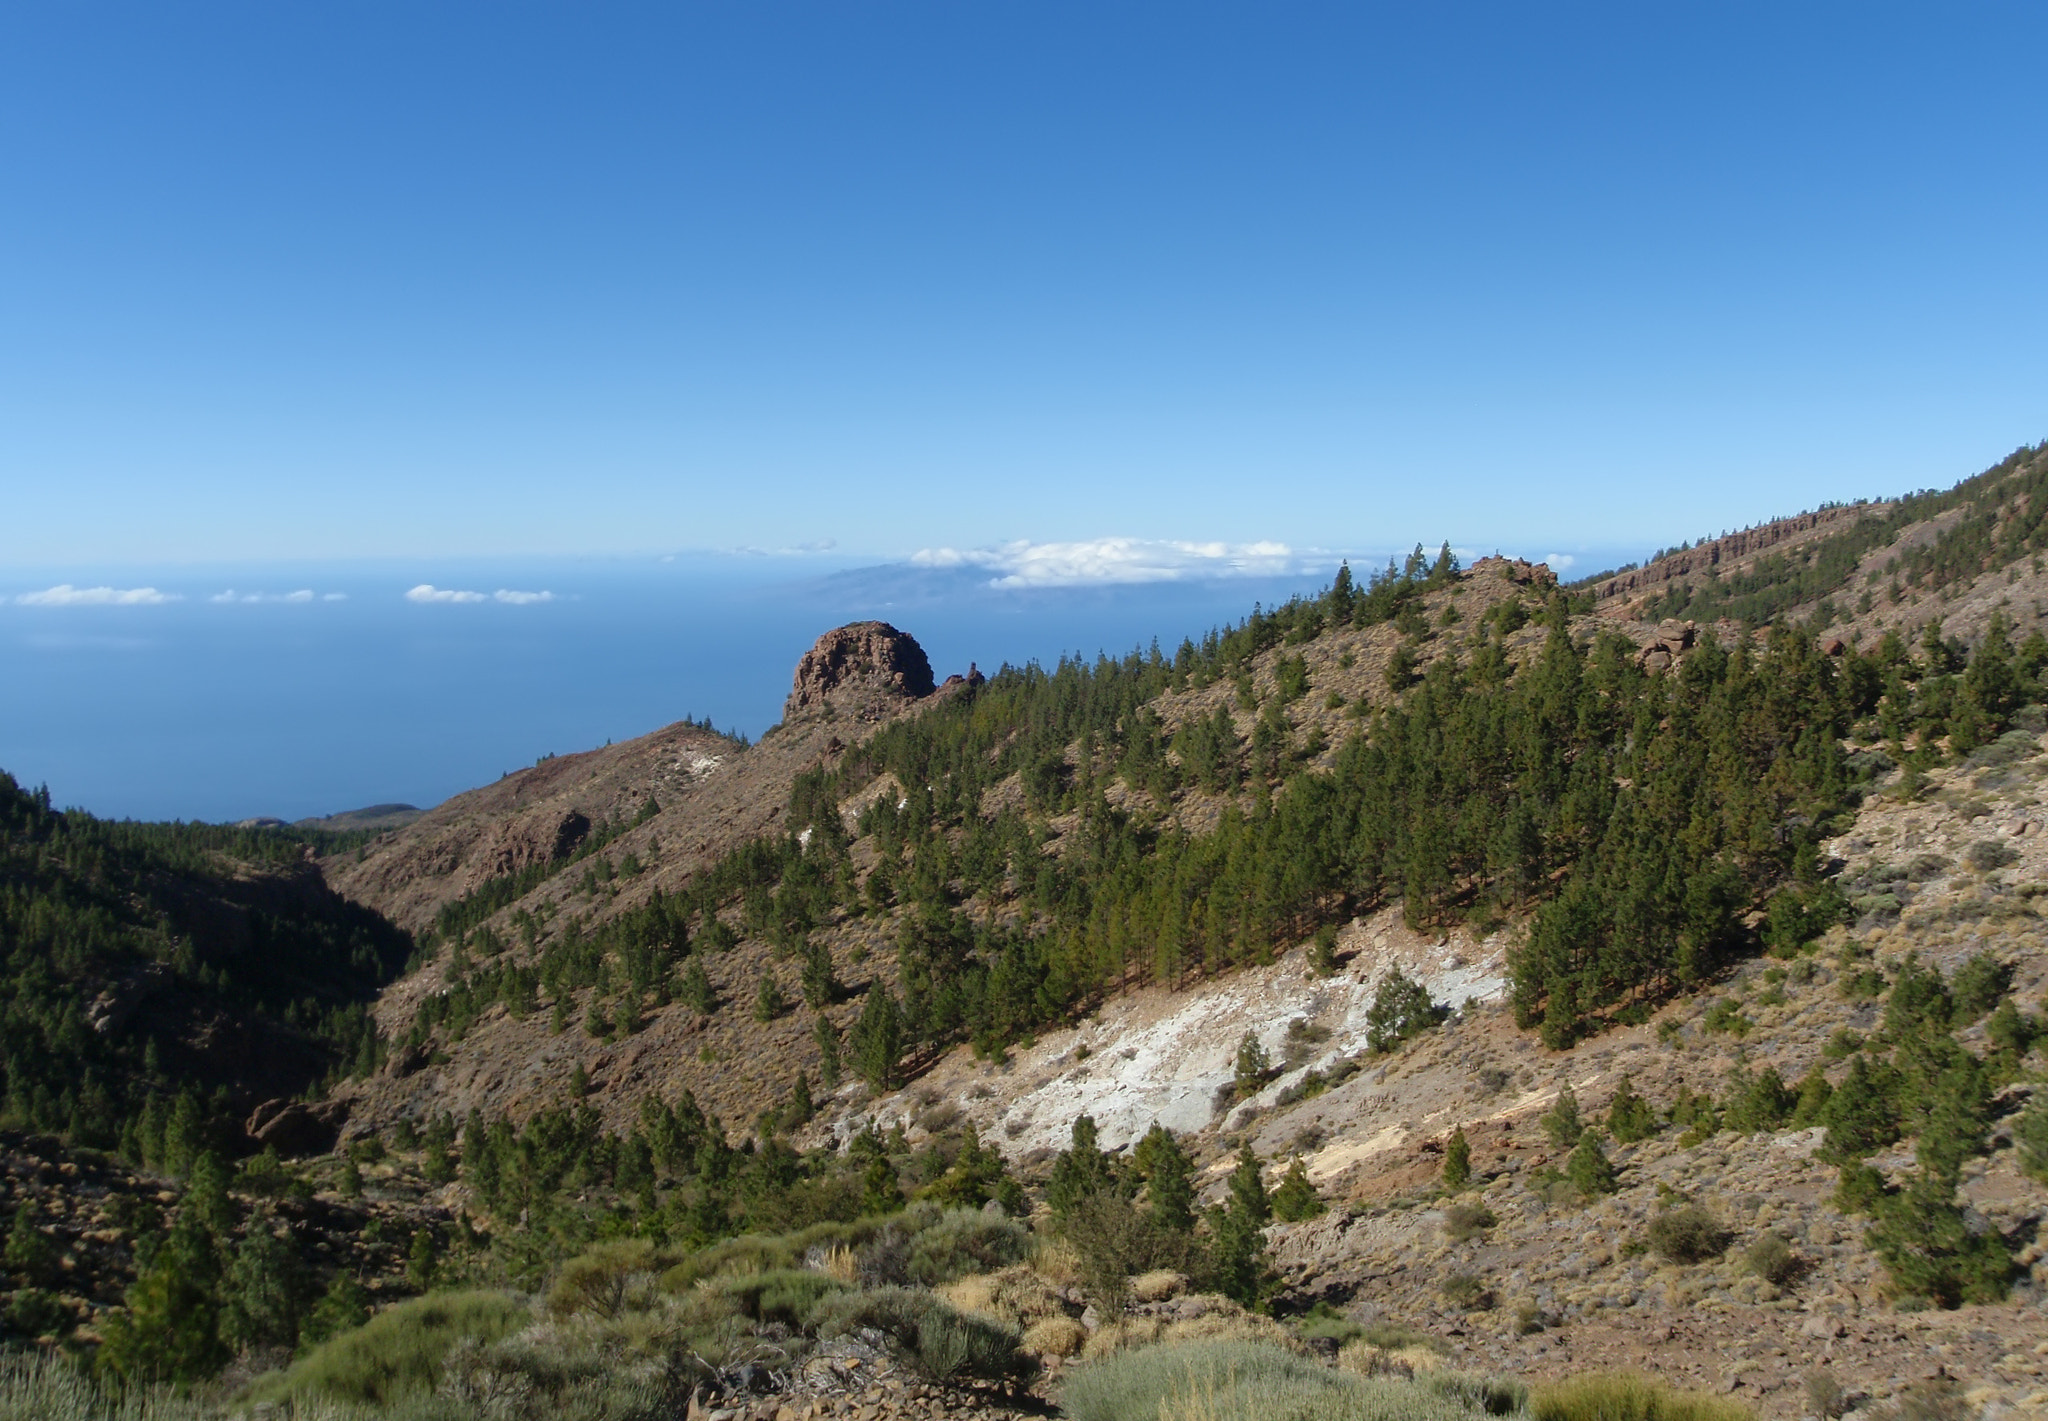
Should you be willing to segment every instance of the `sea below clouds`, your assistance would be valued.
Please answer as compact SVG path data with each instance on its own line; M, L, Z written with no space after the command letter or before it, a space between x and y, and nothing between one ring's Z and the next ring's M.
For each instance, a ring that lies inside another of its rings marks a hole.
M910 565L850 568L784 558L705 556L667 560L570 560L102 570L7 574L0 592L0 767L28 786L48 784L55 802L112 817L225 821L258 816L310 818L386 801L428 806L549 754L583 750L695 716L755 738L778 719L796 659L824 629L876 617L910 632L926 647L936 675L1145 647L1156 637L1169 655L1180 640L1328 583L1328 572L1077 586L997 586L987 567Z

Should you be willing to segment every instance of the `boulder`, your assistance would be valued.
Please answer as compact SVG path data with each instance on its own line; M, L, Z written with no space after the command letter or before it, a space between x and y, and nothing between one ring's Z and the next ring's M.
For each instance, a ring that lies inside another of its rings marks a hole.
M328 1101L315 1104L274 1099L256 1106L245 1126L245 1131L258 1146L268 1146L284 1157L301 1157L326 1153L334 1148L339 1132L349 1115L346 1101Z
M909 699L932 695L936 685L926 653L913 637L884 622L869 621L846 625L822 635L796 666L792 691L785 705L785 720L824 703L828 696L846 686L860 686L879 693Z

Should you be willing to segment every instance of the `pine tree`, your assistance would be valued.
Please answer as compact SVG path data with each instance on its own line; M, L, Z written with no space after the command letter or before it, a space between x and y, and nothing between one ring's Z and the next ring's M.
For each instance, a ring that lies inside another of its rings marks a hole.
M684 971L677 993L678 1000L700 1016L711 1016L717 1009L718 1004L716 995L701 961L693 957Z
M1445 1188L1453 1193L1463 1191L1472 1178L1470 1145L1461 1124L1455 1128L1445 1147L1442 1178Z
M1262 1228L1269 1222L1271 1215L1270 1199L1263 1181L1263 1166L1248 1141L1241 1148L1228 1185L1231 1213L1246 1220L1255 1227Z
M1274 1217L1286 1222L1298 1222L1324 1213L1327 1206L1308 1178L1302 1160L1296 1155L1278 1189L1272 1194L1271 1207Z
M820 1012L814 1020L813 1038L820 1055L821 1080L828 1090L836 1089L842 1077L842 1067L840 1047L840 1033L829 1017Z
M1612 1193L1618 1190L1617 1172L1606 1154L1602 1134L1597 1128L1583 1131L1567 1162L1566 1175L1582 1196L1590 1200L1602 1194Z
M439 1272L439 1250L432 1229L422 1228L414 1232L407 1260L407 1282L417 1291L424 1293L433 1287Z
M754 1006L754 1016L757 1021L765 1024L773 1021L785 1011L788 1005L773 971L764 971L761 979Z
M1183 1234L1191 1232L1195 1223L1192 1161L1171 1132L1155 1122L1133 1153L1133 1166L1145 1178L1150 1221L1168 1232Z
M1606 1122L1608 1132L1618 1143L1628 1144L1649 1138L1657 1132L1658 1124L1655 1109L1635 1091L1631 1077L1624 1075L1610 1104Z
M1575 1094L1568 1083L1560 1091L1550 1111L1539 1119L1551 1146L1558 1149L1568 1149L1576 1145L1585 1129Z
M875 981L869 987L863 1009L852 1033L851 1045L855 1070L873 1091L881 1092L895 1085L903 1048L904 1026L896 999L885 985Z
M256 1220L233 1251L221 1291L225 1302L221 1323L223 1339L240 1350L265 1345L289 1347L297 1343L308 1287L304 1266L291 1242L273 1231L267 1221Z
M1271 1285L1265 1261L1263 1230L1271 1214L1259 1160L1248 1143L1243 1146L1229 1183L1229 1202L1213 1225L1212 1260L1218 1290L1249 1309L1261 1308Z
M1270 1058L1254 1033L1247 1029L1240 1041L1235 1060L1234 1077L1235 1090L1239 1099L1249 1098L1263 1087L1271 1068Z
M804 951L801 981L805 1003L815 1010L822 1010L838 1000L841 989L836 977L830 951L820 942L812 941L807 944Z
M33 1201L25 1195L16 1209L4 1249L4 1261L8 1271L17 1275L29 1286L39 1286L48 1280L56 1261L56 1250L50 1239L35 1225Z
M1072 1216L1084 1201L1098 1194L1111 1191L1123 1192L1116 1161L1098 1148L1096 1124L1092 1116L1083 1115L1076 1118L1071 1129L1071 1146L1056 1157L1045 1191L1045 1198L1055 1220L1064 1220Z

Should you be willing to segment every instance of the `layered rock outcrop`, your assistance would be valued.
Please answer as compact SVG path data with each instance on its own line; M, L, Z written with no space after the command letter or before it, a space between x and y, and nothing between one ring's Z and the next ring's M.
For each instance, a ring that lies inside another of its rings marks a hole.
M906 698L921 698L935 691L933 672L925 652L913 637L885 622L865 621L846 625L823 634L797 664L792 691L785 704L785 719L824 703L827 697L843 687L855 685Z

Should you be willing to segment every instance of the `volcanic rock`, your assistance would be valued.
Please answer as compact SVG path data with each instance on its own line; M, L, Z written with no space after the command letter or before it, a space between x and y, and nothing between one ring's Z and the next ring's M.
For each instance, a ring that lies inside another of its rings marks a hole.
M797 664L792 691L785 705L785 719L823 703L830 694L844 686L862 684L904 698L922 698L935 690L932 670L925 652L913 637L884 622L868 621L846 625L824 634Z

